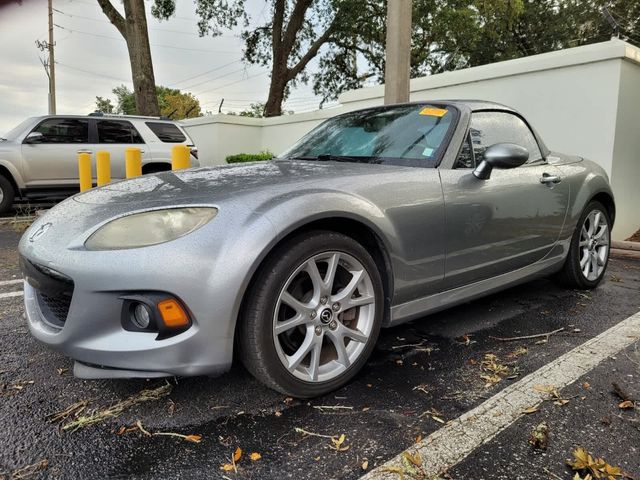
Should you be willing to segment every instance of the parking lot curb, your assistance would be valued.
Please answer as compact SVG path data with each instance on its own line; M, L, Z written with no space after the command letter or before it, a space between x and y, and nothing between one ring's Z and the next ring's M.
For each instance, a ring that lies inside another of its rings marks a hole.
M571 384L590 371L607 358L614 355L640 339L640 311L590 340L577 347L515 383L507 387L480 405L457 418L389 461L363 476L360 480L396 480L400 472L407 473L416 468L415 464L407 464L407 458L419 459L421 472L426 477L436 476L446 471L464 459L476 449L493 438L523 416L526 409L535 407L548 398L550 388L559 390Z

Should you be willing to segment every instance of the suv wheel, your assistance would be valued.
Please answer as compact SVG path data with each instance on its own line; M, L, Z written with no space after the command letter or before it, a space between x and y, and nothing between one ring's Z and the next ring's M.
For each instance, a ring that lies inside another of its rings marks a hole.
M0 175L0 213L4 213L8 211L11 207L13 203L15 192L13 187L10 181L4 176Z

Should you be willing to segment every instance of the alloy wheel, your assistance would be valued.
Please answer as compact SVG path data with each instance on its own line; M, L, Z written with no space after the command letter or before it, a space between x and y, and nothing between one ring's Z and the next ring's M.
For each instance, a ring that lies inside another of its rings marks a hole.
M329 251L311 257L298 266L286 281L277 300L273 321L273 336L278 356L283 366L294 376L304 381L315 383L329 381L344 373L363 353L374 328L376 300L372 280L362 263L352 256L343 252Z
M589 213L582 226L579 243L580 259L580 268L583 275L588 281L594 281L600 277L606 265L609 252L609 228L606 217L600 210L594 210Z

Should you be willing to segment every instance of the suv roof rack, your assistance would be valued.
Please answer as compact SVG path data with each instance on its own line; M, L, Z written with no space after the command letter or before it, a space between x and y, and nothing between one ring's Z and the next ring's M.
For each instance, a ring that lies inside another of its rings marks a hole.
M99 111L95 111L88 114L88 116L95 117L123 118L151 119L155 120L172 121L172 119L166 116L153 116L131 115L106 113Z

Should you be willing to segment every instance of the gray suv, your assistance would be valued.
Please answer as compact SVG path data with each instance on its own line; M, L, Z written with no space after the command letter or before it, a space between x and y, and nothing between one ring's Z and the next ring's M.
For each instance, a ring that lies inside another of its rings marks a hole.
M171 169L171 148L178 143L192 147L191 166L199 166L195 146L183 128L175 122L164 118L97 114L85 116L46 116L29 118L0 138L0 213L7 211L15 199L34 200L55 200L67 197L79 190L78 177L77 154L83 152L92 154L93 172L95 180L95 152L101 150L111 153L111 175L114 180L125 178L125 165L124 152L127 147L139 147L142 151L143 174Z

